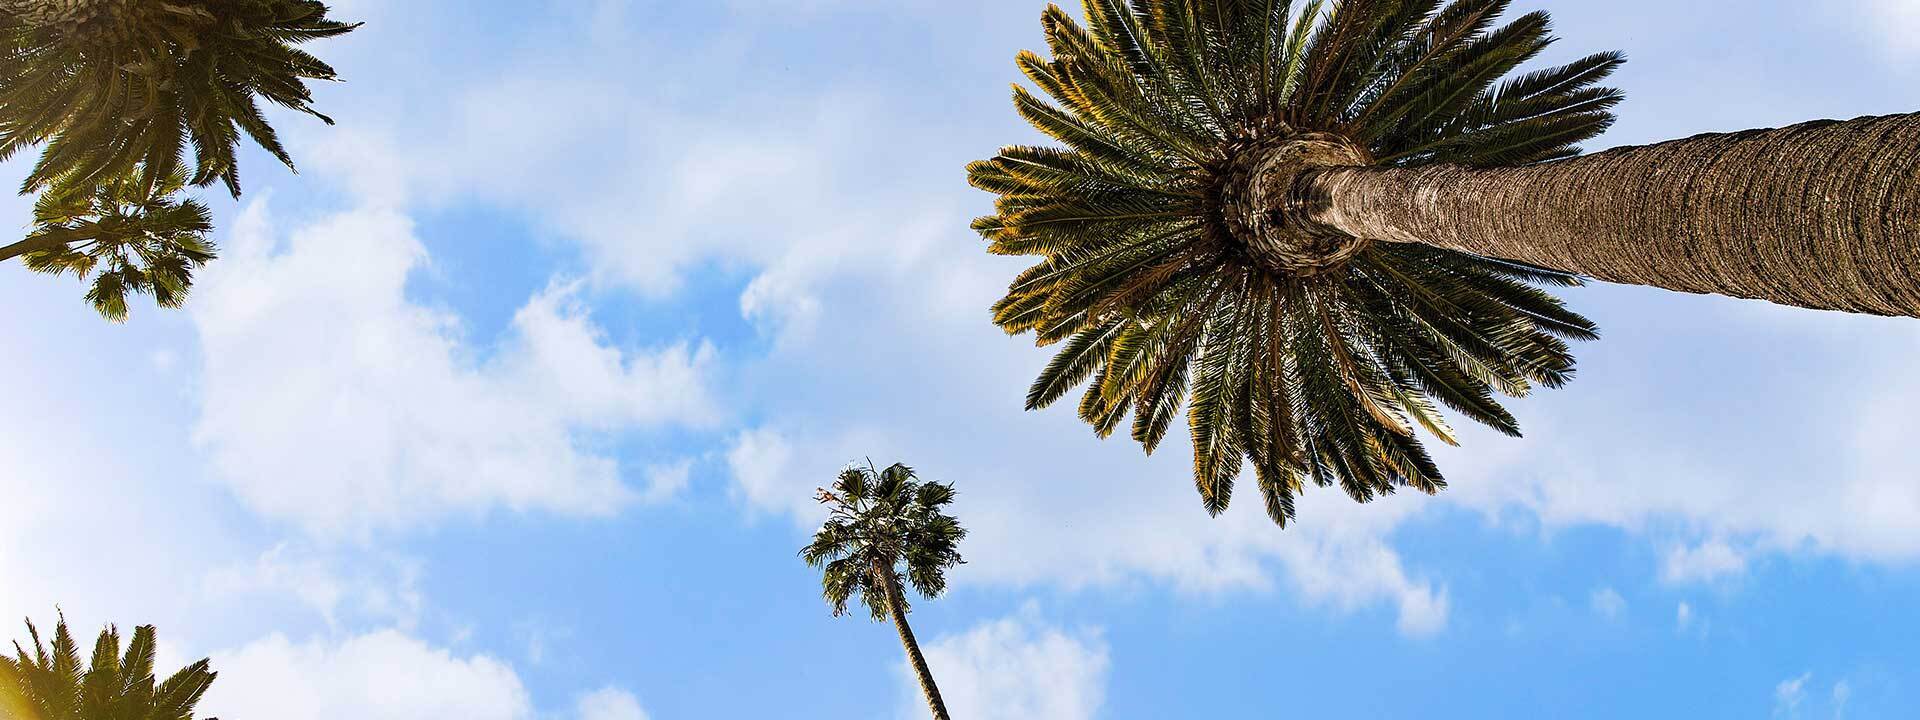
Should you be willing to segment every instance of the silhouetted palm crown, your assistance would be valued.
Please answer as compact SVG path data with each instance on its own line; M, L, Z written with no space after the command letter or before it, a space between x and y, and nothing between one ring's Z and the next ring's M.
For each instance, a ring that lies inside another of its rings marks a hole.
M216 677L205 659L188 666L160 683L154 675L156 636L153 626L138 627L122 655L119 632L110 628L102 632L96 641L90 666L81 667L79 650L63 619L57 627L51 647L44 646L36 628L29 622L32 652L16 643L17 658L0 657L0 718L23 712L22 720L191 720L194 708Z
M1500 81L1552 42L1544 12L1496 25L1505 0L1355 0L1297 8L1281 0L1086 0L1087 28L1055 6L1042 15L1051 59L1022 52L1018 66L1051 103L1016 85L1014 103L1022 117L1065 147L1009 147L968 169L974 186L999 194L998 213L975 222L995 253L1040 256L994 308L996 323L1011 333L1035 333L1041 345L1064 344L1029 391L1028 408L1045 407L1085 382L1079 414L1105 437L1131 415L1132 436L1152 453L1185 403L1194 452L1194 480L1208 511L1223 511L1244 463L1253 466L1270 516L1284 526L1305 483L1338 485L1360 502L1405 486L1436 493L1445 480L1413 432L1417 425L1449 444L1457 442L1437 404L1511 435L1519 428L1492 393L1519 394L1568 381L1574 364L1564 339L1593 339L1596 327L1536 285L1576 286L1573 274L1414 245L1301 237L1296 247L1263 249L1243 218L1250 167L1284 144L1332 148L1346 165L1521 164L1568 157L1610 125L1618 92L1594 86L1623 61L1611 52Z
M126 175L140 167L158 179L175 174L190 148L195 166L189 176L195 186L221 181L236 197L241 192L236 162L237 141L243 133L290 167L291 160L261 112L258 98L328 120L313 109L306 79L333 79L333 69L295 45L348 32L358 26L326 19L327 5L313 0L65 0L25 0L33 15L10 16L0 10L0 161L33 144L49 144L24 186L27 193L58 184L87 185Z
M54 241L52 248L25 255L25 266L32 270L93 280L85 298L107 319L121 321L128 317L128 294L150 294L161 307L180 307L192 284L192 272L213 258L214 244L207 236L212 231L211 212L199 202L177 197L187 181L179 172L150 185L142 173L109 181L97 187L44 193L35 205L35 231L26 239Z
M881 471L869 466L848 468L839 475L831 489L822 489L818 499L831 507L830 516L800 555L810 565L823 569L823 595L838 616L846 613L849 601L857 595L877 621L888 616L886 583L895 583L893 590L904 614L908 608L901 580L927 598L937 597L946 590L946 571L962 562L957 547L966 534L956 519L943 511L956 495L951 485L917 481L912 469L897 463Z

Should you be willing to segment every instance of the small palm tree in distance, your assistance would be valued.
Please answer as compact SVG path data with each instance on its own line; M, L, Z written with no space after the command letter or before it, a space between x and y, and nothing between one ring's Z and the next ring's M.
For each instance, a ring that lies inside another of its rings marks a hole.
M875 622L891 617L935 719L949 720L946 707L906 617L910 607L905 593L908 585L928 600L940 596L946 588L946 571L963 562L956 546L967 534L956 519L943 510L956 496L952 485L919 481L911 467L897 463L880 471L870 461L844 469L830 488L819 489L817 499L831 510L828 518L800 555L809 565L823 570L823 593L836 617L849 613L849 602L857 595Z

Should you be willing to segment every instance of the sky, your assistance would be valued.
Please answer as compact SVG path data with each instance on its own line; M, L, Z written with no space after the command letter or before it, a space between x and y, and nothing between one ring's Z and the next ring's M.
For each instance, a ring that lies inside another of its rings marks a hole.
M1603 340L1580 345L1577 381L1512 404L1527 437L1466 430L1464 447L1437 452L1452 488L1358 506L1334 491L1308 494L1297 527L1279 531L1252 501L1210 519L1191 489L1184 436L1149 458L1130 442L1099 440L1066 409L1024 413L1023 392L1048 355L992 326L986 309L1023 262L990 256L966 223L992 203L965 185L963 164L1034 137L1009 107L1014 52L1041 47L1038 0L571 0L528 4L338 0L334 14L368 25L313 49L342 71L317 97L337 126L274 114L301 171L294 175L257 151L243 159L244 199L210 193L221 252L179 312L140 305L124 326L98 320L74 281L0 268L0 617L160 627L163 664L211 657L220 676L200 710L223 718L559 720L927 717L890 627L831 615L798 551L822 516L811 494L850 461L905 462L960 491L956 512L970 531L950 594L911 615L955 717L974 719L1326 716L1892 718L1920 703L1920 473L1914 460L1920 321L1850 316L1623 286L1594 285L1565 295L1603 327ZM1542 62L1623 49L1621 122L1590 148L1920 108L1920 0L1531 2L1513 10L1551 9L1562 40ZM29 200L3 196L0 227L26 228ZM0 180L17 184L30 158L0 164Z

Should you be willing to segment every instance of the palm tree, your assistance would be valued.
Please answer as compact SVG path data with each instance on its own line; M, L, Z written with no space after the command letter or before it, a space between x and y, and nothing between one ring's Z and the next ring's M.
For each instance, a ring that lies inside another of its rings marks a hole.
M1508 78L1554 41L1545 12L1497 24L1509 0L1315 0L1300 8L1274 0L1085 0L1086 28L1055 6L1041 18L1052 58L1022 52L1017 65L1050 102L1016 85L1013 102L1023 118L1065 147L1009 147L968 169L973 185L999 195L996 214L975 222L995 253L1039 257L994 308L997 325L1062 347L1030 390L1028 408L1044 407L1088 381L1079 412L1104 438L1131 413L1133 437L1152 453L1184 402L1194 449L1194 481L1209 512L1223 512L1244 463L1253 466L1270 516L1284 527L1306 482L1339 486L1360 502L1405 486L1436 493L1445 481L1415 435L1416 425L1452 445L1440 405L1511 435L1520 431L1492 391L1514 396L1567 382L1575 366L1566 341L1596 338L1596 328L1539 286L1577 286L1584 277L1853 312L1920 317L1920 114L1891 116L1689 139L1580 157L1579 144L1606 131L1621 93L1598 85L1625 60L1611 52Z
M120 634L112 627L102 631L95 644L90 667L82 669L78 647L63 618L57 625L51 648L43 646L40 635L30 620L27 624L33 645L31 653L15 642L17 658L0 657L0 718L11 720L191 720L193 709L216 677L204 659L182 669L163 682L157 682L154 673L156 638L154 626L139 626L122 655Z
M0 0L0 162L32 146L46 145L20 192L78 198L115 188L170 189L222 183L235 198L241 191L236 156L241 136L246 136L291 168L294 163L263 114L260 99L332 122L313 108L308 80L334 80L334 69L296 46L310 41L345 34L359 26L328 19L325 3L305 0ZM38 233L28 240L0 246L0 262L35 253L67 253L54 234ZM148 195L143 201L199 208L198 204Z
M307 80L332 80L336 71L296 45L348 33L359 26L327 19L328 6L315 0L0 0L0 58L0 161L31 145L48 144L22 191L35 192L58 183L83 184L118 177L144 165L147 173L162 178L178 170L190 143L196 165L191 181L198 187L221 181L236 198L241 193L235 154L242 133L292 168L292 162L260 110L259 98L333 122L312 108Z
M830 516L800 555L809 565L823 570L823 593L837 617L848 613L849 601L857 594L876 622L890 617L936 720L949 720L945 705L906 617L910 609L904 588L909 584L925 598L934 599L945 591L947 570L963 562L956 547L966 533L956 519L941 510L955 499L953 486L917 481L914 471L901 463L877 471L872 464L843 469L831 489L819 489L818 501L831 507Z
M187 178L178 172L156 184L146 184L144 174L136 174L77 192L42 194L35 206L36 230L17 245L31 249L23 253L26 268L53 274L71 273L81 279L94 279L86 297L103 317L122 322L128 315L127 294L151 294L161 307L180 307L192 283L192 272L213 258L214 245L207 236L212 230L210 211L197 201L176 199Z

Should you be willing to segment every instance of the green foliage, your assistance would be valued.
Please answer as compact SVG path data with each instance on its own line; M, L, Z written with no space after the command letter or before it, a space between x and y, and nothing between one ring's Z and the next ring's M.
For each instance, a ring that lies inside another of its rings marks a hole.
M1507 165L1566 159L1610 125L1619 92L1595 86L1624 61L1612 52L1503 80L1552 43L1547 15L1533 12L1499 26L1509 0L1346 0L1295 4L1277 0L1085 0L1086 27L1055 6L1041 17L1051 58L1023 51L1016 63L1045 99L1017 85L1013 100L1019 115L1064 147L1014 146L968 168L972 185L999 195L996 214L974 222L996 254L1039 256L992 309L999 327L1061 348L1028 392L1029 409L1045 407L1086 383L1078 413L1104 438L1132 415L1131 435L1152 453L1184 405L1194 449L1194 481L1208 512L1223 512L1244 465L1252 465L1270 516L1283 526L1293 519L1295 498L1307 482L1340 487L1359 502L1408 486L1432 494L1446 483L1412 428L1455 444L1439 405L1511 435L1520 430L1492 393L1515 395L1568 381L1574 365L1565 340L1595 338L1595 326L1538 286L1577 286L1575 275L1404 243L1370 243L1351 262L1319 272L1279 272L1260 262L1233 235L1222 207L1240 158L1310 132L1341 136L1379 165Z
M837 616L847 613L849 602L857 595L876 621L887 617L889 593L895 597L903 614L908 610L904 586L910 585L925 598L937 598L946 588L946 571L963 562L956 546L967 535L956 519L942 510L956 497L952 486L918 481L913 470L898 463L881 471L870 465L845 468L831 488L819 490L819 501L831 506L830 516L800 555L809 565L823 570L823 594Z
M312 40L345 34L358 26L327 19L328 6L313 0L143 0L114 11L54 24L32 24L0 17L0 161L43 141L47 146L22 190L28 194L59 185L84 186L126 176L140 167L157 179L179 172L189 145L193 156L192 185L205 186L220 180L235 197L241 192L235 154L243 133L290 167L292 162L260 110L260 98L332 122L312 108L307 80L333 80L334 69L295 46Z
M62 617L48 647L30 620L27 625L32 644L31 651L15 642L16 657L0 657L0 720L192 720L194 708L216 677L205 659L179 670L163 682L157 682L154 672L156 637L154 626L137 627L123 654L119 632L111 626L101 632L95 644L89 667L81 668L80 649Z
M27 253L23 259L29 270L57 274L71 273L80 280L92 280L86 299L105 317L116 322L128 317L128 294L150 294L161 307L178 308L187 298L193 271L214 258L214 245L207 236L212 228L210 211L197 201L176 199L187 180L180 172L149 185L146 173L136 173L96 187L42 194L35 206L35 229L24 242L44 249Z

